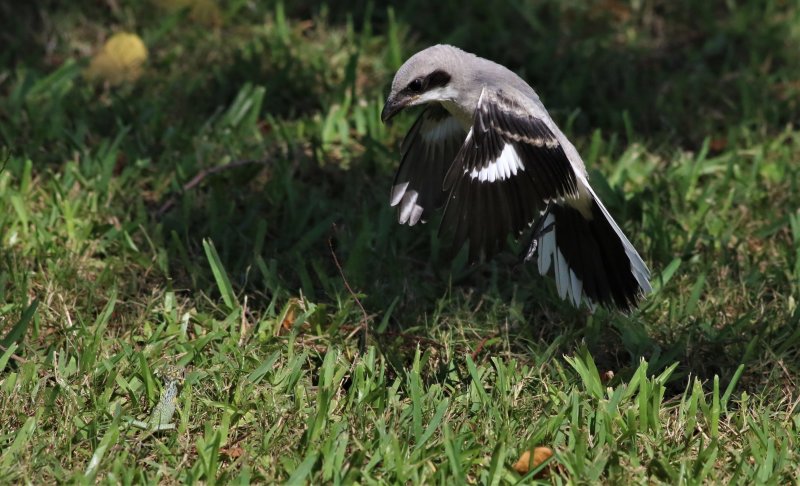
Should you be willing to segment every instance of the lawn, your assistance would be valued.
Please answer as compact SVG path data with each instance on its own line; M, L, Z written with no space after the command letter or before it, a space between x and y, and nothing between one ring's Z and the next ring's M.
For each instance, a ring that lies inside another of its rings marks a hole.
M651 0L518 0L501 4L480 1L340 2L330 4L197 0L84 1L0 3L0 393L0 482L385 484L670 483L788 484L800 477L800 53L800 3L796 0L727 1ZM653 293L631 315L575 308L558 298L553 280L518 262L514 245L492 260L469 266L465 251L450 259L447 241L437 238L437 222L401 227L387 201L402 138L415 116L405 113L387 127L378 118L394 71L415 51L441 41L504 63L530 82L586 160L593 185L653 271ZM519 461L534 448L545 461Z

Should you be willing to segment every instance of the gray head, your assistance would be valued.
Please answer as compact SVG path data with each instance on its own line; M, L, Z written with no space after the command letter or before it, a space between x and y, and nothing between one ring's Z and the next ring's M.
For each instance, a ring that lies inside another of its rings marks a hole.
M385 122L407 107L419 105L434 101L456 101L459 94L459 87L467 82L466 76L468 71L464 64L478 57L450 45L435 45L417 53L407 60L400 68L395 75L390 92L380 118Z

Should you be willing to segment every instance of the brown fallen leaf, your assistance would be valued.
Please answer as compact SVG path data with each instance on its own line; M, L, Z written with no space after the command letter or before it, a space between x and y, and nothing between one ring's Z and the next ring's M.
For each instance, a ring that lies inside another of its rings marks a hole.
M235 445L229 448L220 448L219 452L229 458L234 459L241 457L244 453L244 451L239 445Z
M726 138L722 137L712 138L709 144L709 147L711 151L716 153L724 151L728 147L728 142Z
M281 328L286 331L290 331L293 325L296 318L295 310L296 308L294 305L288 309L281 323Z
M546 461L553 455L553 451L548 447L536 447L533 451L533 456L531 459L531 451L526 450L512 467L519 474L524 475L537 468ZM545 468L536 475L537 478L543 478L548 476L548 468Z

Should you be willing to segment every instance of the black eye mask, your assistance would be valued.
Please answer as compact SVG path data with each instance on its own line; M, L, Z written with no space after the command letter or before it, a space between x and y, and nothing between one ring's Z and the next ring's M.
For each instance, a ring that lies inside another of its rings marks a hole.
M424 78L422 77L412 80L403 91L404 91L410 94L418 94L434 88L445 86L450 81L451 77L449 74L441 70L436 70Z

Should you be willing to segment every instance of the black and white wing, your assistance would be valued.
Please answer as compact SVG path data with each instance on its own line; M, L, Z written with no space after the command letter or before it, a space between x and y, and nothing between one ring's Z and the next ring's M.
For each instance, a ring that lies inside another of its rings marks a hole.
M533 116L502 92L484 88L477 106L472 128L445 177L444 188L449 194L441 230L452 232L457 247L469 240L470 261L477 261L483 253L487 258L502 248L509 234L517 236L531 224L550 202L578 194L576 174L556 137L542 119Z
M425 222L431 211L437 209L443 205L447 195L443 190L443 179L448 168L454 159L466 136L466 132L456 119L437 103L427 107L420 115L404 139L401 149L401 162L390 195L390 206L398 206L398 215L399 223L413 225L420 221Z
M552 265L559 297L570 300L577 306L584 301L592 310L598 304L623 310L631 310L643 295L650 291L649 270L589 185L582 169L575 169L558 138L543 119L534 115L537 110L527 110L501 91L484 88L479 100L470 132L445 177L444 187L449 193L441 230L453 233L455 246L459 247L468 241L471 262L478 260L482 254L488 257L502 248L509 234L517 236L541 215L526 261L538 252L538 267L541 274L547 274Z

